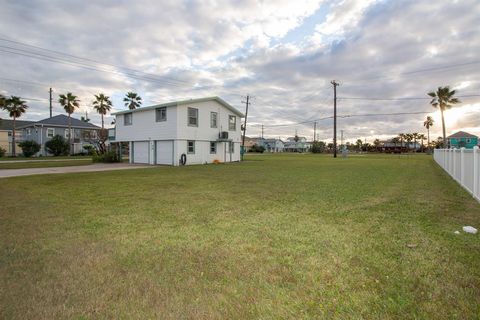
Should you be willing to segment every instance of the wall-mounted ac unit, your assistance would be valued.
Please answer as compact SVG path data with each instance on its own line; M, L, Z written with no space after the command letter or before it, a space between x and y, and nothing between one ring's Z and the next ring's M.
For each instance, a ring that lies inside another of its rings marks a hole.
M219 138L222 139L228 139L228 132L222 131L224 132L220 132L219 134Z

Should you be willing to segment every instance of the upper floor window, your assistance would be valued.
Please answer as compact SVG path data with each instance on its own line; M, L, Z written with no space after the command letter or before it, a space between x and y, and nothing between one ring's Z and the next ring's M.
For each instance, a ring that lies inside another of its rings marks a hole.
M48 138L52 138L54 136L55 132L54 128L47 128L47 136Z
M67 139L69 139L70 135L69 134L69 129L67 129L69 128L65 129L64 133L64 137ZM75 134L74 129L71 129L71 133Z
M156 122L160 122L168 120L167 119L167 108L165 107L161 107L156 109Z
M231 131L235 131L236 129L236 116L230 115L229 116L229 130Z
M125 127L127 125L132 125L132 113L127 113L125 114L124 115L124 123Z
M194 108L188 108L188 125L191 126L198 126L198 109Z
M213 128L217 128L217 123L218 113L216 112L211 112L210 121L210 127Z

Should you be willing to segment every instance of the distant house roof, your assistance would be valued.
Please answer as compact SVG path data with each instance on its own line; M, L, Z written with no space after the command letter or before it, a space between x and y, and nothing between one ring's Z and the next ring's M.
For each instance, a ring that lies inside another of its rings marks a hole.
M463 131L459 131L447 137L448 138L479 138L476 136Z
M169 102L167 103L150 106L137 108L132 110L125 110L114 113L111 115L118 115L133 112L139 112L153 109L161 107L175 106L180 105L187 104L204 102L209 101L216 101L240 117L244 117L244 114L219 97L215 95L214 97L210 97L194 99L185 100Z
M1 119L0 120L0 131L9 131L13 130L13 120ZM16 120L16 128L19 128L31 124L35 123L34 121L30 121Z
M30 121L27 124L20 126L23 128L35 125L55 126L64 127L68 127L68 116L63 114L59 114L50 118L48 118L35 122ZM71 117L71 126L75 128L94 129L100 129L100 127L90 123L79 120L75 118Z

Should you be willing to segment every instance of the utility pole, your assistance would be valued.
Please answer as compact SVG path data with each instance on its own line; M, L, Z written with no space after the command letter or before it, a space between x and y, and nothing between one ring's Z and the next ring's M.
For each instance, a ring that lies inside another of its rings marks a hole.
M336 95L336 87L339 86L339 82L338 84L335 80L332 80L331 83L333 85L334 93L334 133L333 140L334 158L338 157L337 156L337 135L336 128L337 122L336 124L337 119L337 115L336 104L337 100Z
M314 125L314 137L313 142L316 142L316 127L317 123L315 120Z
M343 152L344 148L344 130L341 130L341 149Z
M262 123L261 132L261 137L263 140L264 136L264 126Z
M50 114L50 118L52 118L52 88L49 88L49 106Z
M250 102L249 101L250 98L248 94L247 93L246 100L241 102L246 104L245 120L244 123L243 132L242 143L242 147L245 148L244 146L246 130L247 122L248 110Z

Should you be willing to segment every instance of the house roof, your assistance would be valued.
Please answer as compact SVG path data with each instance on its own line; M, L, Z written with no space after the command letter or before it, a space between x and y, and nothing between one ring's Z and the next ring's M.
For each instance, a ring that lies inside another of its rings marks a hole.
M13 120L1 119L0 120L0 131L9 131L13 130ZM16 128L17 128L31 124L35 123L34 121L30 121L16 120Z
M448 138L479 138L476 136L463 131L459 131L447 137Z
M145 107L141 107L133 110L125 110L114 113L111 115L118 115L133 112L138 112L155 109L155 108L164 107L175 106L187 104L198 103L209 101L216 101L240 117L244 117L244 114L228 103L219 97L215 95L214 97L210 97L194 99L184 100L171 102L160 104Z
M59 114L50 118L48 118L35 122L31 122L28 124L21 126L23 128L35 125L57 126L60 127L68 127L68 116L67 116L63 114ZM99 129L100 127L90 123L82 121L78 119L71 117L71 126L75 128L95 129Z

